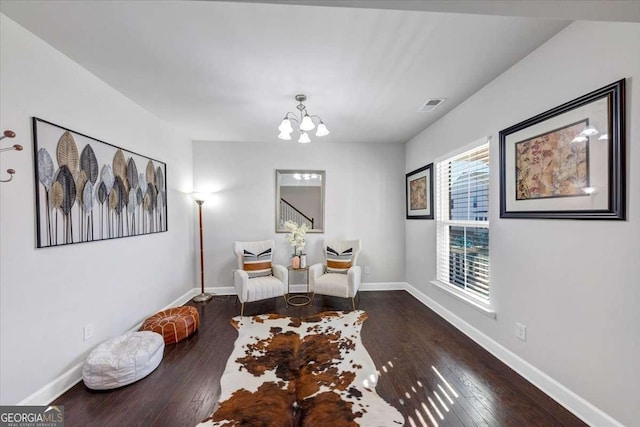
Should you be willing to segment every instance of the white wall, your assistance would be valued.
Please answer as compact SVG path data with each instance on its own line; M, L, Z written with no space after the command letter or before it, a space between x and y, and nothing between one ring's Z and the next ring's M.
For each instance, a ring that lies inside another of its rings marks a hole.
M640 218L640 115L640 25L575 22L407 144L405 170L410 171L484 136L491 135L490 245L491 255L491 300L497 311L497 319L491 319L432 286L429 282L435 277L435 251L436 233L434 221L406 221L406 280L444 307L625 425L636 425L640 416L640 395L637 388L640 379ZM628 221L528 220L499 218L498 132L502 129L622 78L627 78L627 187ZM515 339L515 322L521 322L527 325L527 342Z
M194 142L194 190L215 191L214 201L203 206L205 262L205 287L233 286L232 271L236 266L232 247L235 240L253 240L276 239L275 263L288 265L292 251L283 233L275 234L275 169L301 169L326 170L325 229L324 234L307 234L308 263L323 261L321 238L361 238L363 248L357 264L370 266L371 274L363 276L363 282L404 282L404 146L388 144L329 144L316 140L311 143L303 145L290 141L279 141L271 143ZM293 279L291 283L303 283Z
M13 129L18 136L10 142L2 140L2 146L17 143L24 145L25 151L2 153L0 169L14 168L17 172L12 182L0 184L0 369L1 375L0 404L16 404L81 361L90 349L105 339L120 334L194 287L193 260L193 201L183 193L192 187L192 149L191 142L32 34L1 14L1 32L0 115L1 129ZM169 232L145 236L35 250L34 181L31 116L36 116L107 142L167 162ZM94 322L95 334L92 340L83 342L83 325Z

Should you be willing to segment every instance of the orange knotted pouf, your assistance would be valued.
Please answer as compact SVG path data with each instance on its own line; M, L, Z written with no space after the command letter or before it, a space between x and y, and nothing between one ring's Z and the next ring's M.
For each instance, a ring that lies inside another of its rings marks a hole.
M150 317L144 321L140 330L143 331L152 331L162 335L165 343L167 345L179 342L191 335L198 329L199 323L199 315L197 309L191 306L182 306L161 311Z

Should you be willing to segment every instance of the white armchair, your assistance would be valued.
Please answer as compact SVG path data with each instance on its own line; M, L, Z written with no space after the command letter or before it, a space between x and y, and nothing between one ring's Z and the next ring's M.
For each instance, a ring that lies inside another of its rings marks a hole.
M344 275L344 273L327 272L325 264L320 263L312 265L309 269L309 284L310 290L313 294L312 301L316 294L335 296L351 299L353 309L355 310L355 297L359 289L361 281L361 267L356 265L357 260L361 247L361 240L325 240L323 243L323 250L325 253L325 261L327 254L327 246L341 254L345 251L352 249L351 262L351 266Z
M250 273L245 270L244 250L256 255L260 254L269 249L273 252L274 244L274 240L266 240L264 241L242 242L234 241L234 251L237 261L238 269L234 271L234 284L238 299L241 303L241 316L243 316L245 303L277 297L283 295L286 305L286 296L288 285L288 272L287 268L281 265L271 264L272 275L250 278ZM272 254L267 261L271 262Z

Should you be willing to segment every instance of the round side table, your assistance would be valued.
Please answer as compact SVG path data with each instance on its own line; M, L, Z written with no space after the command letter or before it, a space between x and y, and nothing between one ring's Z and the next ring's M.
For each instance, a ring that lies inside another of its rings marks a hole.
M309 284L309 267L299 268L293 268L292 266L288 266L289 273L288 278L288 283L287 304L294 306L303 306L307 305L312 301L308 294L310 293ZM306 271L307 275L307 293L299 293L293 294L290 292L291 280L292 272L299 272L302 271Z

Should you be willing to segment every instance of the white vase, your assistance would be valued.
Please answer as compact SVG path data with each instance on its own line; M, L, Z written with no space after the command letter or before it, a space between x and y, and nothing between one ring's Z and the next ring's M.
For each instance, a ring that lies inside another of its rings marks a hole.
M306 256L307 255L301 255L300 258L300 268L305 268L307 267Z

